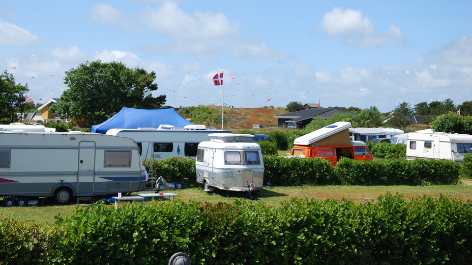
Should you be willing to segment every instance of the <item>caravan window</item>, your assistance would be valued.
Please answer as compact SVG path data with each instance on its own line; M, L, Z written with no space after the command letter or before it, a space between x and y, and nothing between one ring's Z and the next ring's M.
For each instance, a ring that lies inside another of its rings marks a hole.
M357 156L370 155L370 154L366 147L356 147L355 150L355 155Z
M462 153L472 153L472 143L457 143L457 152Z
M429 149L433 148L432 147L432 142L430 141L425 141L424 144L424 148Z
M172 152L173 150L173 143L156 143L155 141L154 146L154 152Z
M316 153L317 155L317 157L334 157L335 155L334 149L330 148L326 149L317 149Z
M11 154L11 150L0 150L0 168L10 168Z
M131 151L105 151L105 167L130 167L131 165Z
M198 149L197 152L197 161L199 162L203 162L204 160L204 149Z
M260 163L260 161L259 152L255 151L247 151L245 152L246 160L246 164L249 165L259 165Z
M191 156L193 157L197 155L197 151L198 145L200 143L185 143L184 152L186 156Z
M241 160L242 155L240 151L225 151L224 158L225 160L225 164L230 164L234 165L238 164L242 164L242 158Z
M412 150L416 150L416 141L410 141L409 149L410 148Z

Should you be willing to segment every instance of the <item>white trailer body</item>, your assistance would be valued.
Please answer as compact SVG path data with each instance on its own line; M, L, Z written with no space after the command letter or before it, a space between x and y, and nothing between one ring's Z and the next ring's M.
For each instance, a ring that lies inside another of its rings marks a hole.
M444 159L458 162L462 162L465 155L472 152L472 135L462 134L451 134L440 132L434 132L432 133L408 133L407 140L407 146L406 157L410 160L415 158L430 159Z
M222 190L241 191L260 191L263 187L264 165L260 146L256 143L251 142L253 135L247 134L210 134L211 140L201 142L198 146L196 165L196 179L198 183L203 184L206 192L212 192L215 187Z
M193 126L189 127L187 126L183 128L160 129L150 128L126 129L111 129L107 131L106 135L114 135L122 137L127 137L133 139L138 145L140 149L140 154L143 161L147 159L154 158L159 160L172 157L191 157L195 159L197 152L198 144L203 141L207 141L211 139L209 134L216 133L231 133L231 131L219 130L214 130L204 129L200 126ZM194 128L199 128L201 129L192 129Z
M74 196L94 196L139 191L144 190L147 179L147 174L141 162L136 143L128 138L92 133L72 132L66 133L15 132L0 132L0 196L27 197L54 197L56 203L65 204L69 203Z
M18 130L28 132L55 132L55 128L48 128L43 125L38 124L30 125L25 124L20 122L13 122L15 123L5 124L0 124L0 131L14 131Z

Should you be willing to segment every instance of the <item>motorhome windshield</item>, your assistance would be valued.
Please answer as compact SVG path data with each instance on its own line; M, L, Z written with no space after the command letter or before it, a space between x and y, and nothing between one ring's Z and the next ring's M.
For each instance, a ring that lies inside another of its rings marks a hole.
M225 159L225 164L230 165L259 165L260 163L260 159L259 152L257 151L225 151L224 155Z
M458 153L472 153L472 143L457 143L457 149Z

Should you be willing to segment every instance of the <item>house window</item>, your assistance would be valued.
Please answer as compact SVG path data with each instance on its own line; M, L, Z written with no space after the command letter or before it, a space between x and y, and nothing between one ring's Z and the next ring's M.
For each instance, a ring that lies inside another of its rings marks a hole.
M0 150L0 168L10 168L11 160L11 150Z
M130 167L131 165L131 151L105 151L105 167Z
M168 143L156 143L155 141L154 146L154 152L172 152L173 150L173 144L172 142Z
M409 148L412 150L416 150L416 141L410 141Z
M259 165L260 163L260 161L259 152L255 151L247 151L245 152L246 160L246 164L249 165Z
M432 147L432 142L430 141L425 141L424 144L424 148L429 149L433 148Z
M198 149L197 152L197 161L199 162L203 162L204 160L204 149Z

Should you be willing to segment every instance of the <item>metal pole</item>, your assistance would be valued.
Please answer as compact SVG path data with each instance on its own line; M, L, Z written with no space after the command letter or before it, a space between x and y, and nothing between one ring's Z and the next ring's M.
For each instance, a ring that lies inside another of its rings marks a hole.
M223 131L224 127L224 83L222 83L223 96L222 109L222 119L221 124L222 122L222 128L221 128ZM220 82L223 82L223 80L220 80ZM224 70L223 72L223 77L224 75Z

